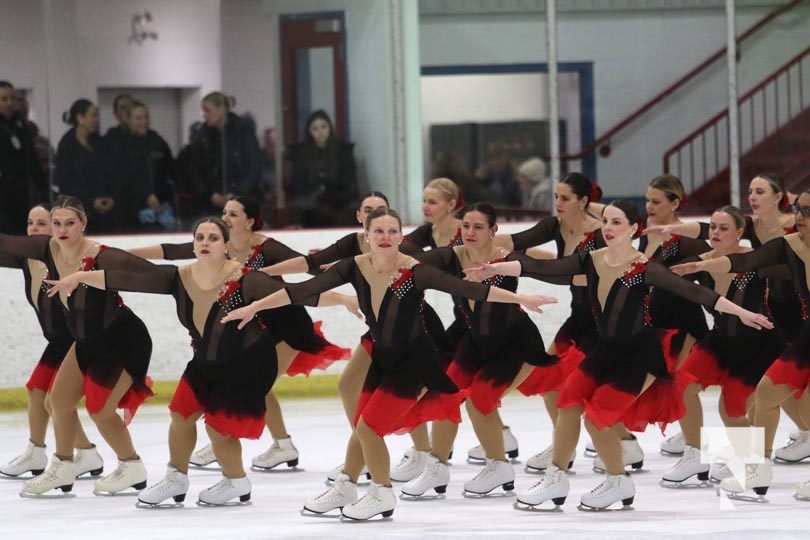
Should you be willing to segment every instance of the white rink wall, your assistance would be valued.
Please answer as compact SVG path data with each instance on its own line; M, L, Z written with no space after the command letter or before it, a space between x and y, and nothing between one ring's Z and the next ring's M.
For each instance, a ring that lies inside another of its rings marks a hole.
M0 355L0 387L23 387L46 344L32 309L24 298L22 271L0 268L0 339L3 345ZM125 302L147 325L153 339L153 353L149 373L154 380L173 380L179 377L191 355L189 334L177 321L174 302L171 296L131 293L122 293ZM323 320L323 332L330 341L344 347L353 348L366 328L364 323L348 314L343 308L308 308L314 320ZM570 298L567 288L525 279L520 284L520 291L551 295L558 298L560 304L547 307L543 315L531 314L547 344L568 314ZM303 253L313 248L325 247L353 230L347 229L322 229L324 230L261 231L266 235L276 239ZM164 235L97 237L101 243L124 249L161 243L183 242L191 240L191 233ZM426 298L448 325L452 320L450 296L429 290ZM527 229L532 223L509 223L501 225L500 232L512 233ZM344 364L338 361L327 373L340 373ZM289 282L307 279L306 275L289 276ZM352 287L345 286L339 291L354 294ZM551 250L553 245L544 246Z

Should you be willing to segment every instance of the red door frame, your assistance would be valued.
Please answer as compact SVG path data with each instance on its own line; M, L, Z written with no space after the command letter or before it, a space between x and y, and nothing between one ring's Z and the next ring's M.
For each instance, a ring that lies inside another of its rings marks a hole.
M288 146L297 142L303 138L298 129L296 79L296 50L301 49L319 47L331 47L333 52L335 100L335 116L332 120L336 134L341 139L348 140L347 103L347 87L345 49L345 26L344 13L340 11L293 15L283 15L279 17L280 31L281 71L283 130L284 145ZM324 31L316 32L315 28L316 20L331 19L339 21L340 32L332 32Z

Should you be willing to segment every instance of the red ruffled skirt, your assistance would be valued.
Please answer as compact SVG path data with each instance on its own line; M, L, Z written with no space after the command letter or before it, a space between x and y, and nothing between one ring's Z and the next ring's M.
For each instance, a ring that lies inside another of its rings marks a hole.
M30 377L26 385L28 392L37 389L47 393L50 389L59 367L73 344L73 340L49 341Z
M146 374L149 364L152 348L151 339L144 323L129 310L125 310L100 336L92 339L77 341L75 350L78 365L84 376L83 388L88 412L92 414L101 411L108 401L112 391L124 371L132 377L133 383L118 403L116 407L124 410L124 421L128 424L141 404L154 394L151 389L152 381Z
M810 383L810 321L806 319L798 336L768 369L765 374L769 377L774 384L787 384L798 399Z
M323 343L321 347L311 352L303 351L298 352L289 366L286 371L287 376L293 376L302 374L308 377L313 370L323 370L329 367L334 362L350 358L351 350L347 348L342 348L327 341L322 332L322 321L316 321L313 326L313 330Z
M393 433L407 433L427 421L444 420L461 423L460 406L470 391L460 391L440 368L435 346L426 334L409 343L404 349L372 350L372 361L365 380L354 421L355 427L360 419L381 437Z

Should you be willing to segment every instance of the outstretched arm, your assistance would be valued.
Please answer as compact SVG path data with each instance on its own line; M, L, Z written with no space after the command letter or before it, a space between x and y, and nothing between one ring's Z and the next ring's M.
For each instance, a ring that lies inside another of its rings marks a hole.
M126 251L134 255L141 257L145 259L164 259L164 254L162 245L154 245L127 249Z
M655 225L646 227L642 232L643 235L654 234L670 235L675 234L694 239L701 238L701 233L702 227L700 222L690 222L688 223L666 225Z
M271 276L278 276L296 273L307 273L309 270L308 265L304 256L298 256L261 269L261 271Z

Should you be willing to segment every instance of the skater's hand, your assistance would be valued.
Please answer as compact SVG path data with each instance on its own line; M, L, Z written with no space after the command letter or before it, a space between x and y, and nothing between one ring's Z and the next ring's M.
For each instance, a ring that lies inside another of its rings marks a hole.
M539 306L549 304L554 304L558 302L557 298L541 295L520 295L520 302L527 310L541 314L543 313Z
M67 297L70 297L72 292L77 288L80 283L80 279L79 273L75 273L58 280L52 280L46 279L42 281L50 286L47 293L49 297L53 297L63 291Z
M256 309L252 307L253 303L252 304L230 311L219 321L224 324L233 321L240 321L237 328L240 330L252 320L256 315Z

